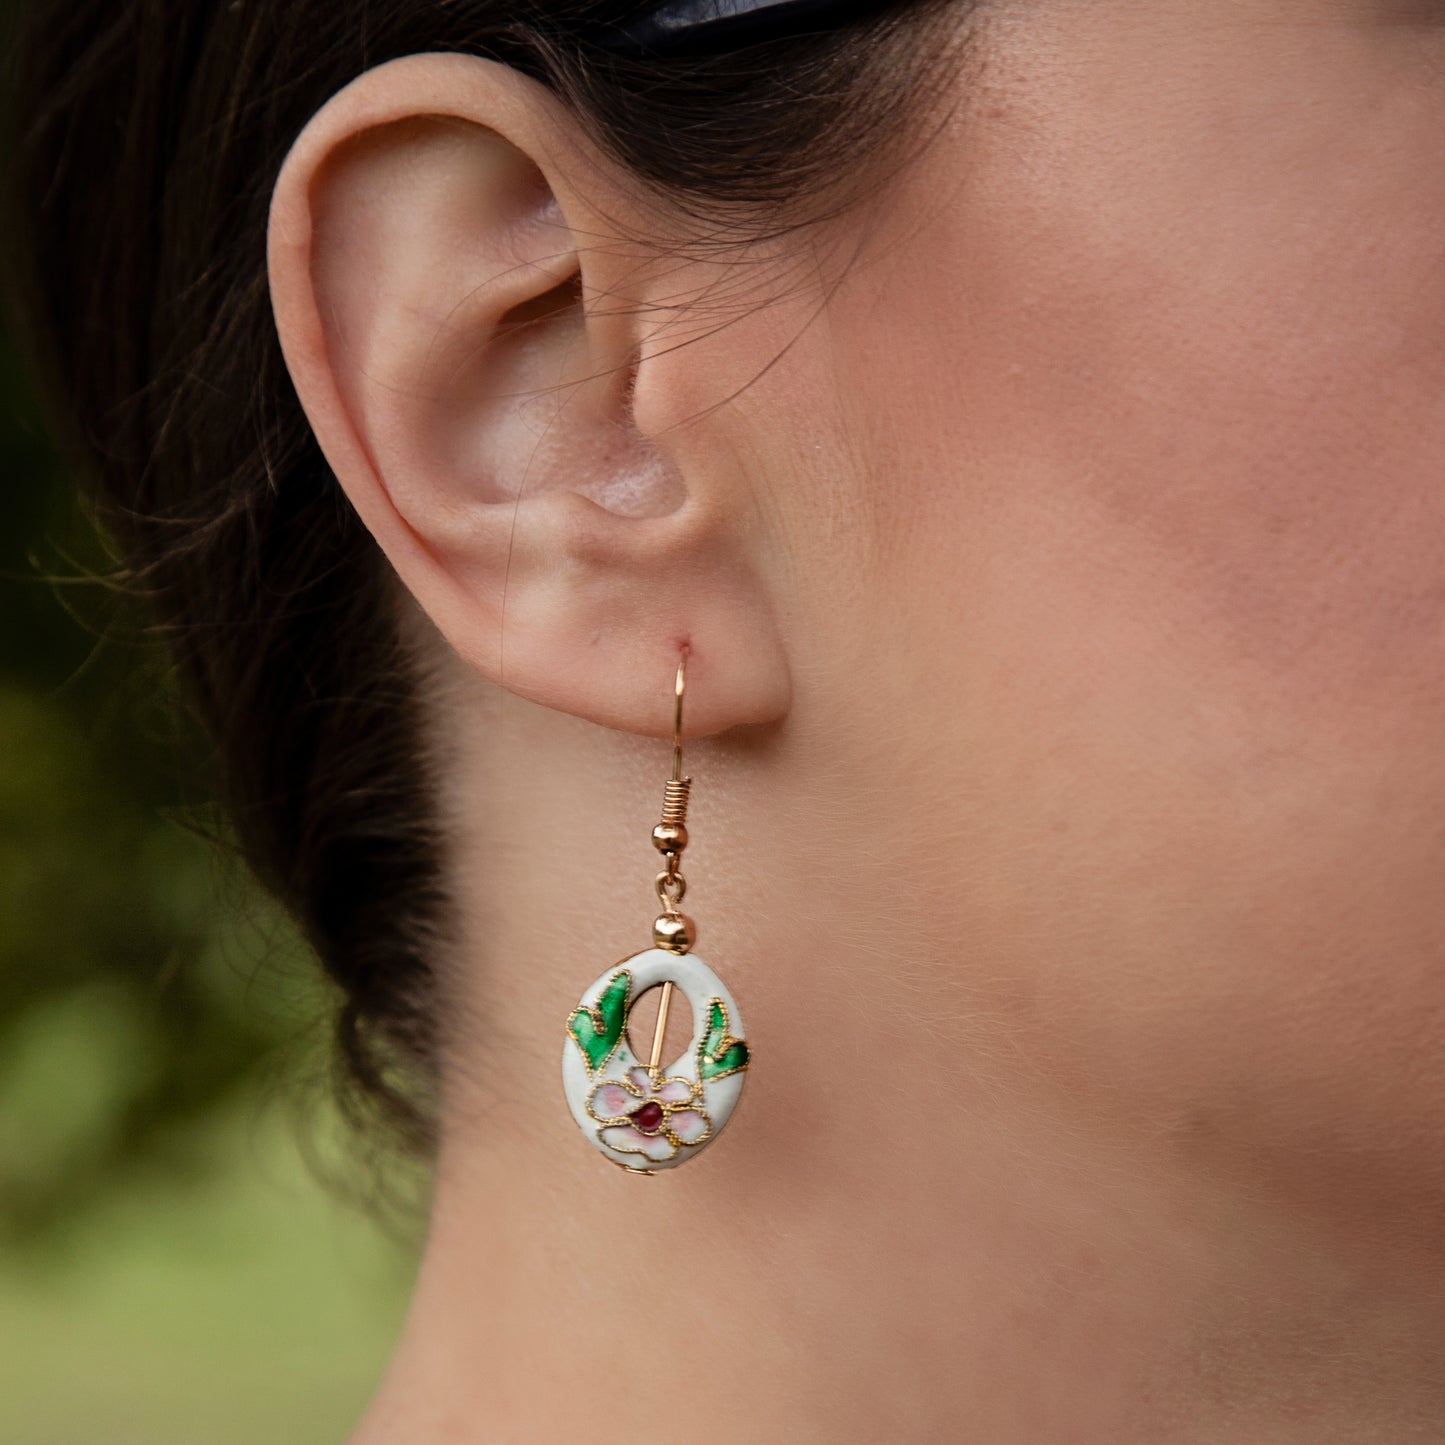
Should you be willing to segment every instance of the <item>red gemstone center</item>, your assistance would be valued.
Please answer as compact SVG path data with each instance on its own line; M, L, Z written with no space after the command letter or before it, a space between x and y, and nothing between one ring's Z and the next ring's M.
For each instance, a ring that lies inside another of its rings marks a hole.
M648 1101L632 1114L631 1121L635 1127L645 1134L656 1134L664 1119L665 1112L662 1106L655 1101Z

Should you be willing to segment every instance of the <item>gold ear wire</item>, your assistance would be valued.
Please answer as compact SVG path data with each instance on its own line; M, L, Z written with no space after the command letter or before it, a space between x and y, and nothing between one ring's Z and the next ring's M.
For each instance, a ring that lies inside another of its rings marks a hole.
M683 644L680 654L678 668L675 681L674 738L674 751L672 781L677 783L682 780L681 770L682 762L681 736L686 678L686 665L689 649L688 644Z
M686 892L686 881L680 871L680 856L689 841L685 821L692 779L682 776L682 725L689 647L682 645L675 682L672 775L665 785L661 821L652 832L653 845L663 854L666 867L655 879L655 889L664 910L653 925L654 944L670 952L685 955L696 940L696 926L678 907ZM654 1078L659 1070L674 986L670 981L663 984L648 1067Z
M685 823L691 783L691 779L682 775L682 745L681 738L686 678L686 665L689 649L684 643L676 675L673 735L673 761L671 777L665 785L661 821L653 831L653 845L669 859L667 877L669 887L677 878L677 859L671 855L680 854L687 844L688 838ZM681 900L680 892L670 899L659 884L659 896L667 912L676 913L671 904ZM659 940L659 946L668 946Z

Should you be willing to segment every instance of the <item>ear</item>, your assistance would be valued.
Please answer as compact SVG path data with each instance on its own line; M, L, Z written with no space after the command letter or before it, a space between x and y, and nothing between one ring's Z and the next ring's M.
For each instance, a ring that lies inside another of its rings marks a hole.
M671 728L671 681L681 646L689 645L689 734L778 719L789 703L788 671L767 598L747 555L738 519L750 511L735 474L701 450L643 436L632 413L637 359L646 347L646 296L618 294L640 273L637 248L608 235L604 217L626 209L626 179L588 143L576 122L546 87L492 61L432 53L401 58L363 74L314 116L290 153L274 189L269 236L270 287L280 339L298 395L333 472L399 577L463 661L524 698L616 728L659 736Z

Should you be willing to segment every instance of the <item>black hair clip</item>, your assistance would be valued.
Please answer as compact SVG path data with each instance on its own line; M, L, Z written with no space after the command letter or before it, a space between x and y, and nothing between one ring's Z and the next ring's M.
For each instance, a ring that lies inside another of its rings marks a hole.
M831 30L848 21L882 9L897 0L665 0L633 20L596 35L594 43L603 49L634 57L717 53L802 33Z

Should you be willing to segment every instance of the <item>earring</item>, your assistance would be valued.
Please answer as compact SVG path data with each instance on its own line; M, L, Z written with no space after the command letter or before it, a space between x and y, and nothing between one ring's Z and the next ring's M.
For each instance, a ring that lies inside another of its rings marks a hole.
M651 836L666 865L654 884L663 911L653 924L653 947L623 960L595 981L570 1016L562 1062L564 1091L574 1118L584 1135L612 1162L633 1173L650 1174L687 1162L723 1131L739 1099L751 1057L735 1000L715 973L689 952L696 937L695 925L679 910L687 885L678 865L689 838L685 824L691 779L682 776L682 716L688 649L683 647L676 676L672 776L665 784L662 817ZM635 999L660 984L661 996L648 1062L644 1065L633 1052L627 1025ZM664 1071L661 1055L674 992L679 990L693 1011L693 1036L687 1052Z

